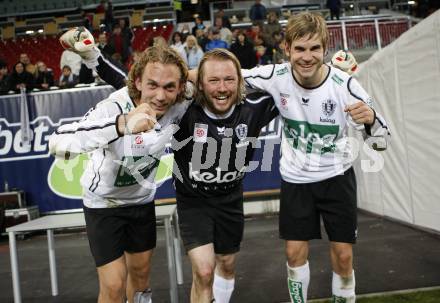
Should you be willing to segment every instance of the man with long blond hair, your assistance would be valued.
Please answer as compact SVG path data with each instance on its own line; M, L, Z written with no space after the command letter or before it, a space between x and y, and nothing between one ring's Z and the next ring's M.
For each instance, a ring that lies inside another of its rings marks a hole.
M243 187L242 182L255 149L256 140L262 128L278 115L271 96L260 92L245 92L238 59L230 52L225 49L215 49L206 53L200 63L196 83L195 101L181 120L180 128L173 137L180 142L192 136L192 140L180 150L174 152L176 163L182 173L182 180L175 179L177 206L182 239L192 265L193 279L191 298L191 303L228 303L235 287L235 262L242 238L244 225L243 204Z
M355 283L352 246L357 237L356 196L356 180L352 166L351 149L347 133L348 127L352 126L361 131L365 138L382 137L382 144L389 133L385 121L372 107L372 100L358 82L346 73L324 63L324 57L328 49L329 35L325 21L320 14L306 12L294 16L289 19L286 29L286 55L290 58L288 63L264 66L242 71L247 85L267 91L273 96L284 123L282 135L280 169L282 178L280 204L279 229L280 237L286 241L288 285L291 301L295 303L307 302L307 290L310 278L308 258L309 251L308 240L321 238L320 225L321 216L330 241L330 252L333 271L332 284L333 302L355 303Z
M142 53L138 62L133 65L128 76L127 86L116 91L89 111L81 121L59 127L50 138L49 147L52 154L63 159L70 159L82 153L89 153L90 161L81 179L87 233L92 254L95 260L99 281L99 303L120 303L126 300L131 303L151 303L150 276L151 260L156 241L156 224L154 198L156 187L154 179L161 156L165 151L165 144L169 143L174 129L173 123L178 123L190 103L183 98L187 77L187 66L173 49L154 46ZM75 43L68 34L62 37L65 46L70 46ZM116 76L108 75L112 80L122 76L113 70ZM124 83L121 78L117 83ZM104 60L101 56L98 60Z

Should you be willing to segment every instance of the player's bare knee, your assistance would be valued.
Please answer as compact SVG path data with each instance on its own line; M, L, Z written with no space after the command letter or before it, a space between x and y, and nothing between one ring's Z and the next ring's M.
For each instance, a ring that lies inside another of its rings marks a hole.
M227 278L233 278L235 273L235 257L232 255L227 255L223 256L217 256L216 263L216 270L222 277Z
M203 266L194 271L194 275L196 280L198 283L206 286L208 285L212 285L214 277L214 268L210 266Z
M114 299L120 298L121 297L125 294L126 284L125 280L117 278L113 278L108 280L103 283L100 283L100 292L106 296L107 297Z
M136 280L148 280L150 270L148 266L138 266L129 269L129 273L132 278Z
M345 269L350 268L351 268L353 259L353 255L352 255L351 251L339 250L341 251L336 252L336 256L337 262L340 267Z
M305 264L307 261L308 256L307 251L307 250L300 248L286 248L286 256L289 266L294 267L300 266Z

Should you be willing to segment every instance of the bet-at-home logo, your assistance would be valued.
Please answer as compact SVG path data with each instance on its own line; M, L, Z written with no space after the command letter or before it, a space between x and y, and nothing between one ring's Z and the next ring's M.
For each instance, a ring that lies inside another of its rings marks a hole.
M63 118L57 123L53 122L49 116L40 116L30 122L30 128L33 135L33 139L28 146L22 143L21 126L20 122L14 123L10 123L4 118L0 118L0 162L6 162L42 158L47 158L50 156L48 148L48 143L50 135L60 126L81 119L81 117Z

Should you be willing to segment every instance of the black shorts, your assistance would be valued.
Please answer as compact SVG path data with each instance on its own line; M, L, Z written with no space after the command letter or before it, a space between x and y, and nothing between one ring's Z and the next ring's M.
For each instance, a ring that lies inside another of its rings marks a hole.
M211 243L214 245L214 250L216 254L231 254L239 251L243 235L244 226L243 203L243 196L241 195L229 201L220 201L216 198L196 199L177 197L177 207L179 219L179 224L181 235L186 251Z
M145 205L141 205L112 208L90 208L84 207L84 212L86 223L86 228L90 247L97 267L104 265L113 261L123 255L125 251L133 253L146 251L152 249L156 246L156 219L154 201Z
M334 242L355 243L357 235L357 207L356 184L355 174L353 168L349 168L343 175L338 175L329 179L314 183L299 184L295 184L282 181L281 188L279 223L279 228L280 238L287 240L293 240L304 241L321 238L320 220L320 216L322 216L324 224L329 240Z

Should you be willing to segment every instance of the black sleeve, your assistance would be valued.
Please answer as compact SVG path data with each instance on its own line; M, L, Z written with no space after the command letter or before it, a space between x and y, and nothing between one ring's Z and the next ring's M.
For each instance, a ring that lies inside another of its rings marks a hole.
M255 111L257 111L260 123L260 127L263 127L268 124L276 117L280 114L275 104L273 97L269 94L265 92L258 90L247 88L246 95L246 102L252 104Z
M96 70L100 78L110 85L117 89L123 88L126 84L127 72L110 59L102 55L98 57L98 66L96 66Z

